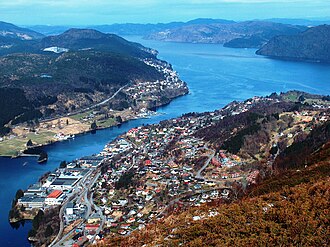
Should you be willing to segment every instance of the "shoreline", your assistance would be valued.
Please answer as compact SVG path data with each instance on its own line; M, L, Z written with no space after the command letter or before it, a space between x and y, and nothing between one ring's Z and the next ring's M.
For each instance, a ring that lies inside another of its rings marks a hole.
M19 154L15 156L4 155L0 155L1 158L6 158L15 159L27 157L38 157L41 155L37 154L25 154L24 152L28 150L28 148L26 148ZM34 149L37 148L42 148L53 145L54 144L65 141L68 141L75 138L68 138L68 139L53 141L55 140L50 140L48 143L40 144L30 147ZM117 127L121 125L121 123L117 123L117 124L111 126L105 127L98 127L97 129L93 130L92 129L87 131L80 132L74 135L76 136L80 136L88 134L93 132L94 131L106 129L114 127ZM140 118L131 118L133 119L128 119L122 122L123 123L124 123L131 120L138 119Z
M113 127L117 127L123 124L133 120L152 118L153 116L157 116L165 114L157 112L157 108L158 109L171 103L174 99L187 95L189 91L187 93L179 95L176 97L163 104L158 105L152 110L148 110L148 114L145 116L137 116L140 114L136 114L136 115L126 119L122 122L121 123L117 122L114 125L106 127L98 127L98 128L94 130L90 129L90 130L75 134L75 136L80 136L100 130L108 129ZM19 218L9 218L9 220L8 220L10 224L19 224L22 222L28 221L32 221L35 215L29 215L21 214ZM15 159L27 157L38 157L41 155L35 154L26 154L22 153L20 154L12 157L8 156L0 156L1 157ZM32 147L34 148L40 148L50 146L50 145L55 144L62 141L67 141L74 138L67 138L69 139L55 141L49 142L51 143L42 144ZM119 134L118 137L120 136Z
M201 126L209 125L211 128L213 120L220 121L224 117L228 115L232 116L246 112L246 110L250 110L253 106L262 100L265 105L270 100L276 103L276 99L265 97L256 97L250 100L252 101L247 101L236 103L231 103L222 109L207 113L207 112L202 113L199 115L195 116L195 120L191 122L191 118L184 115L181 117L174 119L172 125L166 125L167 130L164 130L164 125L163 128L165 136L168 141L164 143L168 146L169 140L173 140L174 139L168 138L173 135L184 136L188 135L182 135L182 133L189 134L190 138L195 132L194 131L198 131L198 129L192 130L191 127L198 123L200 127ZM215 149L210 154L210 150L206 144L200 139L195 139L195 141L191 141L188 148L193 147L200 148L205 151L201 153L207 154L208 158L203 167L197 171L197 173L192 172L189 179L190 183L195 185L199 183L200 179L207 181L205 186L211 187L211 190L215 190L213 186L217 183L221 184L221 189L231 189L226 187L222 184L223 181L216 180L214 183L214 180L210 180L210 174L206 174L204 179L204 175L201 176L202 171L208 166L215 155ZM62 213L60 213L61 225L62 223L61 229L57 236L62 237L63 233L63 209L67 203L75 197L78 196L78 197L84 195L81 193L86 193L86 199L89 190L91 189L98 180L100 176L101 165L103 165L103 161L107 158L106 155L103 155L103 159L96 161L99 163L93 167L91 165L88 169L90 168L92 172L89 175L85 174L86 177L81 178L79 186L81 185L83 187L87 177L90 177L90 179L85 185L90 186L85 190L79 192L80 190L74 194L70 194L68 201L65 201L61 206ZM130 151L131 148L134 148L138 151L140 150L141 153L136 152L136 155L140 155L144 153L149 153L144 149L145 143L141 143L137 150L136 146L129 137L124 144L121 144L125 146L119 152L123 153L123 157L127 157L125 153L126 151ZM155 161L158 159L164 166L159 166L159 172L161 168L162 169L166 169L169 174L172 167L167 164L168 163L166 157L159 156L158 158L154 157ZM134 166L140 161L136 161L135 156L131 156L130 160L127 164L127 172L134 168ZM96 211L98 211L97 207L98 208L105 206L106 203L102 203L105 205L101 205L94 201L95 197L91 196L89 200L82 199L85 201L90 201L89 205L95 205ZM249 170L249 173L243 173L247 171L242 171L242 173L237 176L231 177L235 182L238 177L242 178L254 173ZM162 143L164 137L157 136L158 130L157 130L152 134L155 141L159 143ZM137 133L137 137L141 135L139 134L143 132L145 137L146 136L150 137L150 133L152 132L148 124L149 131L145 133L144 129ZM12 218L11 222L17 222L25 220L27 215L22 215L22 219L18 220L20 218ZM177 133L175 129L178 120L180 122L179 126L181 126L181 133ZM112 153L111 149L111 145L105 148L108 149L104 152ZM187 169L183 163L182 167L178 168L183 171ZM296 119L298 123L303 120L299 119ZM237 162L241 162L240 160L238 161L233 156L233 160L236 160ZM104 222L101 227L101 224L98 229L102 229ZM235 163L238 165L242 165L242 163ZM127 118L124 122L130 121ZM166 177L163 177L159 179L166 179ZM149 146L150 150L155 147L150 147ZM88 211L88 216L90 215L90 211ZM229 113L224 110L228 109ZM119 180L122 176L120 173ZM283 103L286 99L282 99ZM113 148L117 145L113 144ZM103 217L103 213L99 214ZM151 141L146 139L146 142ZM221 179L228 179L226 178L218 178ZM181 194L185 197L187 195ZM199 153L198 156L203 154ZM102 187L98 184L99 188ZM119 134L118 137L122 137ZM120 139L126 139L124 137ZM128 153L134 153L133 151ZM115 157L112 154L111 157ZM231 157L228 154L227 157ZM160 213L163 214L162 210ZM159 114L158 112L154 114ZM227 159L226 157L222 159ZM58 241L56 236L56 241ZM217 112L216 116L215 112ZM90 132L94 130L88 131ZM126 134L130 132L126 132ZM150 177L147 179L151 179ZM134 133L135 136L135 130ZM167 132L167 138L166 136ZM59 240L62 241L62 239ZM307 128L302 128L305 129ZM121 140L116 140L119 141ZM179 141L181 140L176 140ZM221 161L224 162L226 161ZM71 193L73 192L68 192ZM175 196L177 195L172 195ZM149 213L152 211L148 212ZM90 210L90 206L89 209Z
M5 157L16 158L24 156L23 154L29 149L38 149L60 141L71 139L76 135L84 134L98 130L107 128L117 126L124 122L134 119L149 117L155 114L157 108L168 104L174 99L189 93L189 89L186 82L180 80L176 71L174 71L171 65L163 61L150 59L145 59L143 62L147 65L152 67L163 75L164 79L160 81L143 81L132 84L127 84L117 90L111 97L89 107L63 115L50 118L46 120L40 119L30 125L26 122L16 125L10 126L11 131L0 139L0 157ZM120 107L104 106L106 103L115 98L118 93L124 89L126 88L123 93L127 96L125 109L120 101L118 103ZM96 109L99 105L101 109ZM143 88L147 88L146 92Z
M110 126L98 126L95 130L91 129L74 134L75 137L85 135L91 133L95 131L107 129L120 126L123 123L125 123L129 121L152 117L162 114L157 112L157 109L165 106L170 104L174 99L187 95L189 93L189 89L186 93L182 94L179 95L171 99L163 104L160 104L152 108L152 110L148 110L148 115L144 116L140 116L136 115L126 119L120 123L121 122L116 122L116 123ZM41 155L37 154L25 154L24 152L28 150L30 148L26 148L19 153L19 154L11 156L9 155L0 155L0 158L16 159L20 158L29 157L38 157ZM73 138L69 138L61 140L62 139L56 140L49 140L45 143L35 145L31 147L29 147L34 149L39 148L43 148L63 141L67 141L71 139L74 139L74 136ZM62 116L57 118L54 120L58 120L66 116Z

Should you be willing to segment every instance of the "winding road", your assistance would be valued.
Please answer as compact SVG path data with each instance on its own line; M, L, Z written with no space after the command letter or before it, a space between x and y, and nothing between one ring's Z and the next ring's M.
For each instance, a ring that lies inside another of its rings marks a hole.
M210 155L207 156L209 157L207 161L205 163L203 167L197 171L195 178L198 179L203 179L205 178L201 175L202 173L206 168L207 167L214 156L215 155L215 151L213 150L211 150L206 147L205 146L206 150L208 150L212 152Z
M62 116L57 116L52 118L48 118L46 119L40 120L40 122L44 122L51 121L58 119L62 117L66 117L71 116L82 113L88 111L97 107L105 104L116 97L121 90L122 90L130 84L126 84L120 88L110 97L104 100L103 101L88 107L81 109L77 111L72 112Z

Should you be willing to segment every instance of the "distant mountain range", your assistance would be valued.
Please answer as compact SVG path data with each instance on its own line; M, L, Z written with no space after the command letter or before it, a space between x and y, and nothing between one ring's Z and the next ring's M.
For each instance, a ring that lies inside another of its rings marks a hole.
M148 35L146 38L164 41L196 43L216 43L223 44L227 47L241 48L260 47L264 44L271 38L278 35L289 34L297 34L307 29L307 27L301 26L296 26L271 22L253 21L248 21L246 22L219 24L218 23L212 24L195 24L173 29L169 29Z
M326 62L330 62L330 25L322 25L315 27L311 28L304 32L294 35L290 35L278 36L271 39L267 44L257 51L257 54L267 56L274 58L294 60L313 61Z
M161 31L165 29L176 28L189 25L202 24L210 24L219 23L223 24L228 23L235 23L234 21L228 20L219 19L203 18L199 18L186 22L177 22L163 23L149 24L127 23L119 24L101 25L79 26L53 26L43 25L27 26L31 29L41 33L45 35L53 35L62 33L71 28L88 28L97 30L101 32L108 33L113 33L119 35L135 35L144 36L153 33Z
M51 35L60 34L71 28L89 28L97 30L102 32L109 33L113 33L119 35L134 35L145 36L154 33L163 31L167 29L177 28L185 26L195 25L220 24L232 24L236 21L220 19L203 18L199 18L190 21L184 22L177 22L149 24L126 23L120 24L101 25L79 26L58 26L42 25L26 26L30 29L48 36ZM330 19L320 20L294 19L276 18L271 19L255 20L252 21L265 22L272 22L286 24L306 26L315 26L325 24L330 24Z
M277 18L262 20L256 20L240 22L229 20L205 18L201 18L185 22L179 22L148 24L135 24L131 23L106 25L89 26L88 28L92 28L105 33L113 33L119 35L135 35L142 36L147 39L151 39L163 41L202 43L215 43L224 44L225 47L238 48L260 48L273 38L280 35L294 35L305 31L310 27L330 23L330 20L284 19L286 18ZM36 31L47 35L52 34L59 34L71 27L59 26L40 26L31 26L30 28Z
M330 24L330 17L329 19L319 20L298 19L281 18L274 18L270 19L266 19L261 21L268 21L273 22L286 24L297 25L310 26L308 27L322 25L326 24Z

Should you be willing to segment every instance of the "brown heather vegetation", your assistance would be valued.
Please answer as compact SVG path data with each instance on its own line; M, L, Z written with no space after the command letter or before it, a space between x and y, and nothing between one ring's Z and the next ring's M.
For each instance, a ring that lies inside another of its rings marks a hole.
M45 210L44 212L40 210L37 215L36 215L32 221L32 228L29 232L28 235L33 241L34 239L33 245L37 247L40 246L48 246L51 242L54 236L59 232L60 226L60 220L58 216L59 214L60 207L53 207L55 208L50 208Z
M161 222L155 222L142 231L137 231L126 237L111 237L99 246L211 246L330 246L330 240L330 144L329 142L320 149L312 154L308 159L306 169L298 170L288 170L275 177L270 178L254 188L242 200L229 204L224 204L216 206L206 205L199 208L192 208L187 211L170 215ZM202 216L206 216L199 221L193 221L193 216ZM215 211L219 214L213 217L208 216L210 211Z
M272 167L260 167L261 171L265 169L263 180L260 184L249 187L245 194L239 200L226 204L221 201L172 213L160 221L156 221L148 225L145 230L132 232L129 236L121 237L117 235L109 236L100 246L330 246L330 128L329 122L316 126L312 122L308 127L314 129L310 132L302 132L294 138L293 144L281 143L289 139L283 139L278 142L279 154L276 156ZM288 114L281 114L298 110L310 110L310 106L302 104L280 102L274 105L258 105L248 112L234 116L225 118L214 126L202 129L197 134L216 148L222 148L231 149L232 153L247 153L253 157L262 153L267 157L277 152L270 148L261 148L268 143L272 133L278 133L293 126L293 118ZM193 216L200 216L201 218L194 221Z

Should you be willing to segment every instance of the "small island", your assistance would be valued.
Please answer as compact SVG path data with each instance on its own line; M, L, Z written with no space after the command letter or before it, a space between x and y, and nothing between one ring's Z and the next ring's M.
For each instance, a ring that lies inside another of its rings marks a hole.
M37 161L39 163L43 163L47 162L48 158L48 154L44 151L41 151L39 157Z

